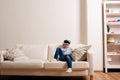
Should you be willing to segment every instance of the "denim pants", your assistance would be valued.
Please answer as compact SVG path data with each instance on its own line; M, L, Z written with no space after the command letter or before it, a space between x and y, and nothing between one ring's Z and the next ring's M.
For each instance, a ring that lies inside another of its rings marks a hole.
M72 68L72 59L70 55L64 55L63 50L62 52L61 48L57 48L54 56L55 60L56 58L57 60L59 55L59 59L62 61L66 61L68 66L68 68Z

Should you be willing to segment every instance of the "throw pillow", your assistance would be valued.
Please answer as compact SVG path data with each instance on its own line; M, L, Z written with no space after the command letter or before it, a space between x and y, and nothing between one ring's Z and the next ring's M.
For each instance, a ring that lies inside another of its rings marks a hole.
M4 59L4 60L15 61L20 61L29 60L29 59L23 52L22 48L21 47L17 47L15 48L10 48L5 50L3 55Z
M6 49L4 55L3 53L4 60L8 60L13 61L14 59L14 48L8 48L10 49Z
M73 54L72 52L71 56L74 61L83 61L87 60L87 50L92 46L90 45L84 45L79 47L75 49L74 48Z
M17 47L14 51L14 61L25 61L30 59L23 53L23 51L21 47Z

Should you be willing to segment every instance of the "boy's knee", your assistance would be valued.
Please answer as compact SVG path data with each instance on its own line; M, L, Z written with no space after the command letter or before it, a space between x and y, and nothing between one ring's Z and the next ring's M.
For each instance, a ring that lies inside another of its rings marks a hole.
M59 48L57 48L57 50L62 50Z
M56 49L61 49L59 47Z

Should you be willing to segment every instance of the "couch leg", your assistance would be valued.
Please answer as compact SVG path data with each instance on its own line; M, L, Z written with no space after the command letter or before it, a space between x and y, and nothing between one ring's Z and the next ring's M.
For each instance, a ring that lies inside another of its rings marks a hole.
M93 80L93 76L91 74L90 76L90 80Z

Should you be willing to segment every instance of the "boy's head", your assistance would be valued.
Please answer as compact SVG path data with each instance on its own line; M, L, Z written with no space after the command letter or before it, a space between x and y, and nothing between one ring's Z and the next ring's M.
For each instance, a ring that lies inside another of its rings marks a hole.
M64 40L63 44L63 48L65 48L69 47L69 46L71 42L68 40Z

